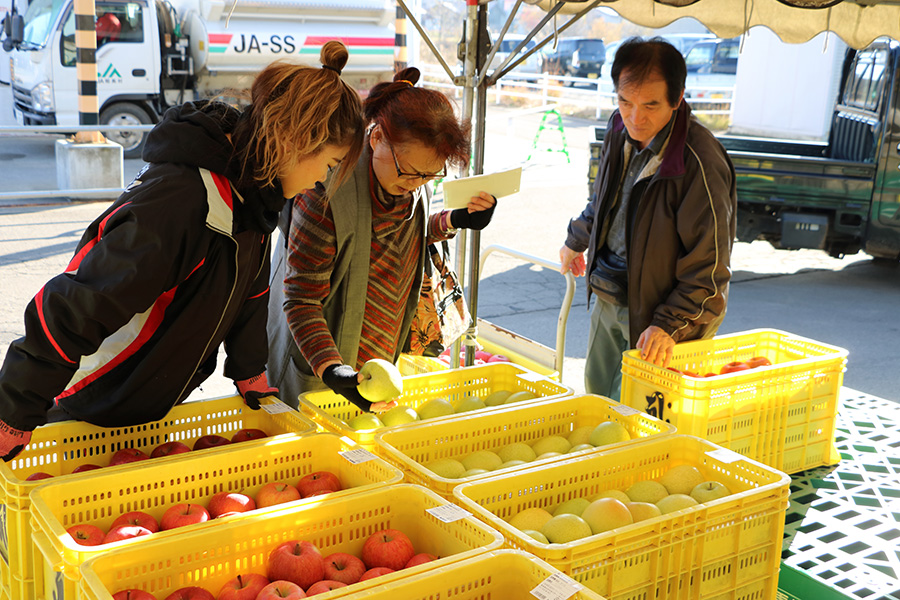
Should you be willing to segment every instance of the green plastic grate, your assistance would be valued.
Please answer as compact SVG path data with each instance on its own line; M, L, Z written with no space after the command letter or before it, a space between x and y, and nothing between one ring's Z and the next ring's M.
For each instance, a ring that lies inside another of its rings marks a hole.
M839 465L814 469L793 475L789 508L787 512L778 596L779 600L809 600L856 599L863 600L900 599L900 404L851 390L842 387L835 443L843 458Z

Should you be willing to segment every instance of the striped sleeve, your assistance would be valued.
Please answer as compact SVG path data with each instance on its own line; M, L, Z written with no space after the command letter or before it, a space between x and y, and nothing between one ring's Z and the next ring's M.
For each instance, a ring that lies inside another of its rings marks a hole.
M335 226L325 199L313 192L295 199L292 210L292 217L288 243L287 271L284 283L285 309L287 320L294 340L303 356L316 373L324 363L334 361L343 362L324 317L323 303L330 291L330 277L335 264L336 246Z
M427 230L427 242L429 244L451 239L456 236L456 229L453 228L450 221L450 215L451 211L446 210L429 215Z

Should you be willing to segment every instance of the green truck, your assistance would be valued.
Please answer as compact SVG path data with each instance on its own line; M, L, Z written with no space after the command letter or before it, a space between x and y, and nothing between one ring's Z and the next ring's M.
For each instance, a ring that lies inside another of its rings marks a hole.
M812 142L719 135L737 171L738 212L737 240L747 242L762 239L781 249L816 248L836 257L863 251L875 258L896 261L900 258L900 42L886 40L876 42L863 50L848 50L843 63L843 71L828 141ZM589 177L591 186L596 175L599 152L605 128L599 127L596 133L597 142L592 144Z

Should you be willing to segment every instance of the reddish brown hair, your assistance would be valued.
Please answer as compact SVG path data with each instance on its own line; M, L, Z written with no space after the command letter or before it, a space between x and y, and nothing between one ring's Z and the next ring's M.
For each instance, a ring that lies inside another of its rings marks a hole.
M447 97L440 92L415 86L421 76L418 69L411 67L402 70L395 74L392 82L379 83L373 87L364 103L365 118L371 124L379 125L391 142L399 144L413 140L431 148L453 166L464 168L468 166L470 147L470 122L462 122L456 117L453 106Z

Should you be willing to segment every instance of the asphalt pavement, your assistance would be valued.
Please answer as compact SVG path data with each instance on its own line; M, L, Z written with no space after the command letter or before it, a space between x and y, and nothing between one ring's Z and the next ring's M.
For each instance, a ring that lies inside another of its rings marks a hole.
M875 262L864 254L834 259L819 251L776 251L764 242L736 243L732 264L734 274L728 312L720 334L770 327L848 349L850 353L844 386L900 402L900 370L896 356L900 326L896 318L900 297L900 268ZM532 147L542 114L492 105L488 109L485 172L523 165L522 192L500 200L492 223L481 235L481 248L496 244L557 262L568 220L583 210L587 197L588 148L596 121L564 118L567 156L561 152L562 138L557 130L544 129L534 152ZM0 203L0 356L12 340L23 334L22 310L46 280L63 270L84 228L108 202L33 201ZM555 346L557 321L565 290L565 279L554 271L494 253L486 262L478 284L477 316L550 347ZM57 189L53 143L59 136L0 133L0 192ZM567 323L563 382L583 393L583 368L589 320L584 280L580 278ZM209 381L196 397L208 397L234 393L232 384L219 375ZM0 85L0 126L12 125L8 86ZM137 159L124 163L124 181L130 181L143 164Z

